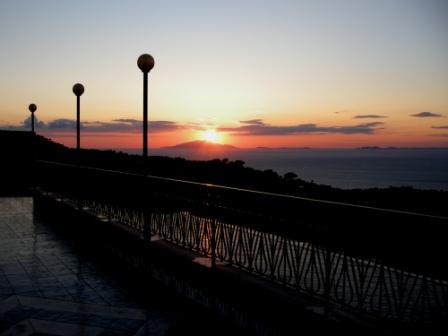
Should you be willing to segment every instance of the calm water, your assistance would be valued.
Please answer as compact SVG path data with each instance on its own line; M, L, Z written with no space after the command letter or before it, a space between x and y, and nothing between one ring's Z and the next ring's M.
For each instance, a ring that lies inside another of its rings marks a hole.
M397 186L410 186L423 189L441 189L448 190L448 149L250 149L246 149L206 152L187 149L152 149L150 155L160 155L198 160L205 160L217 158L228 158L232 160L243 160L247 166L259 169L272 169L281 174L288 172L294 172L303 179L346 189Z

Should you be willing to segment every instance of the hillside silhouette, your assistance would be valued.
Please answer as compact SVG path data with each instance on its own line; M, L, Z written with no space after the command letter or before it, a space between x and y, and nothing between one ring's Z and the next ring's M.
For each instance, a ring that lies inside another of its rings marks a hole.
M81 149L81 159L82 165L136 173L144 173L146 168L148 173L152 175L201 182L217 184L241 188L279 193L311 198L393 209L403 210L438 215L448 215L446 204L448 197L448 191L428 190L421 190L410 187L397 187L345 190L304 180L292 172L281 175L272 170L259 170L246 166L244 161L238 160L232 161L226 158L203 161L187 160L183 158L174 158L162 156L150 156L145 164L141 155L130 154L109 150ZM3 165L4 175L20 175L19 181L25 181L31 174L30 169L31 149L30 134L26 132L0 131L0 140L3 145L3 158L11 164ZM42 136L36 135L34 140L35 158L39 160L53 161L73 164L77 163L76 150L50 140ZM183 145L196 146L205 146L202 142L194 141Z
M146 165L149 174L153 175L201 182L218 184L241 188L281 193L305 197L379 207L441 215L447 215L446 201L448 197L448 192L433 190L420 190L409 187L399 187L344 190L303 180L293 172L281 175L272 170L260 170L248 167L240 160L232 161L225 158L206 161L198 161L160 156L150 156L145 166L142 156L109 150L81 149L81 159L83 165L137 173L143 173ZM36 159L70 163L76 164L76 151L38 135L36 139ZM192 142L191 146L202 146L202 142Z

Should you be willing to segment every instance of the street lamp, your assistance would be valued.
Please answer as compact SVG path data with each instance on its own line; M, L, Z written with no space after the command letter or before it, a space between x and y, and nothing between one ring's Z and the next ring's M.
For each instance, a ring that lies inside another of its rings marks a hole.
M31 130L33 134L34 132L34 113L37 109L37 106L34 104L30 104L28 108L31 113Z
M73 86L73 93L76 95L77 99L77 147L78 159L79 161L80 141L80 97L84 92L84 87L82 84L78 83Z
M148 98L148 74L150 70L154 67L154 59L151 55L147 54L143 54L137 59L137 64L140 69L143 73L143 138L143 148L144 170L144 175L147 176L147 171L146 167L148 154L148 108L147 104ZM150 229L149 216L147 207L145 207L143 212L144 222L144 237L145 241L150 242L151 236ZM143 194L144 196L147 192L146 183L142 183L144 187Z
M77 208L81 210L81 184L82 182L80 169L81 165L80 146L80 97L84 92L84 87L82 84L78 83L73 86L72 90L75 95L76 95L77 99L77 146L76 150L77 156L78 174L77 179L78 177L77 185L75 191L77 195L76 200L77 198Z
M137 59L137 64L140 69L143 73L143 80L144 78L143 87L143 155L145 162L148 155L148 129L147 131L148 125L148 107L147 103L148 99L148 74L155 64L154 59L151 55L147 54L143 54Z

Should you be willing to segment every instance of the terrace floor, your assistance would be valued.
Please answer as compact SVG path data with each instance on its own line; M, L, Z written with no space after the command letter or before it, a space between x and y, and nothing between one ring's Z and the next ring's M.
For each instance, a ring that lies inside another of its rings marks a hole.
M33 216L33 198L0 198L0 335L175 335L179 333L188 333L189 327L184 325L194 313L192 309L160 288L149 286L141 287L130 283L130 278L122 275L120 271L102 267L92 255L80 253L78 247L64 237L60 237L51 226Z

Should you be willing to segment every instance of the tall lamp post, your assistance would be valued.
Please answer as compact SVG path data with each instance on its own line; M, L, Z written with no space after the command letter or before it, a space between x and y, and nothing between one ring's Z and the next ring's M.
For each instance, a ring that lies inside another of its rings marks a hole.
M143 54L137 59L137 64L140 69L143 73L143 155L145 164L148 154L148 95L148 74L155 64L154 59L151 55L147 54Z
M77 196L77 208L81 210L81 183L82 183L80 167L81 167L80 144L80 97L84 92L84 85L78 83L73 86L72 91L76 95L77 99L77 122L76 126L77 132L77 140L76 147L78 171L77 178L78 180L75 187L75 192Z
M143 155L144 173L146 177L148 172L146 167L148 154L148 87L148 74L150 70L154 67L154 59L151 55L147 54L143 54L137 59L137 64L140 69L143 73ZM147 209L148 204L147 203L143 210L144 226L144 240L149 243L151 240L150 225L149 220L148 207ZM147 197L144 196L145 195L147 196L147 186L146 182L141 185L143 185L143 198L147 201Z
M35 120L34 113L37 109L37 106L34 104L30 104L28 108L31 113L31 130L34 135L35 130L34 129L34 123L35 125L34 120Z
M77 132L77 141L76 143L77 145L76 150L77 148L78 163L79 165L80 159L80 97L84 92L84 87L82 84L78 83L73 86L73 93L76 95L77 99L77 122L76 126Z

